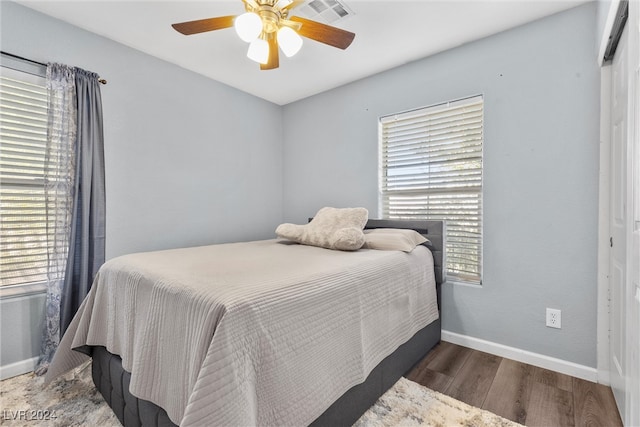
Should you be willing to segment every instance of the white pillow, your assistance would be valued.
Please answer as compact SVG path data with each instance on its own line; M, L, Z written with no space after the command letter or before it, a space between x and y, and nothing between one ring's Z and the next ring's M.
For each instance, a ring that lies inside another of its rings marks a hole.
M298 243L332 249L351 251L360 249L365 241L363 230L368 218L368 211L364 208L345 208L341 209L328 207L324 207L317 212L312 221L304 225L299 225L287 223L279 225L275 231L278 236Z
M422 235L414 230L408 229L380 228L382 229L373 229L364 231L365 237L365 242L363 248L381 250L398 250L406 252L411 252L417 246L424 243L430 243L430 241Z

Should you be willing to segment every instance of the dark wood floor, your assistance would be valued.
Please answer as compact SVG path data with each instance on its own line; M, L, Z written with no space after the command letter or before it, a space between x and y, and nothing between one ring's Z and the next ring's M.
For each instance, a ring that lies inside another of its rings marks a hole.
M406 378L474 406L482 408L506 418L528 426L623 426L610 388L594 383L453 344L441 341L411 372Z

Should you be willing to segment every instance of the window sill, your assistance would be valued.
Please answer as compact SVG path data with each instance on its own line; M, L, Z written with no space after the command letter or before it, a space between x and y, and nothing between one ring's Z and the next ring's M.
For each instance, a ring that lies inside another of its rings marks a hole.
M22 297L33 295L42 294L46 293L47 288L44 282L38 283L33 283L21 285L17 285L2 287L0 287L0 300Z

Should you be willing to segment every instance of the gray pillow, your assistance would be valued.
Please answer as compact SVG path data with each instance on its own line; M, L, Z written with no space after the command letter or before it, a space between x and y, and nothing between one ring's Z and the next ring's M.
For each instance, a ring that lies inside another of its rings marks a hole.
M379 229L365 230L365 243L363 247L368 249L387 250L398 250L406 252L411 252L417 246L423 243L430 243L428 239L414 230L408 229L390 229Z
M312 221L304 225L299 225L287 223L279 225L275 231L278 236L298 243L331 249L353 251L361 248L365 240L363 230L368 218L368 211L364 208L340 208L324 207L317 212Z

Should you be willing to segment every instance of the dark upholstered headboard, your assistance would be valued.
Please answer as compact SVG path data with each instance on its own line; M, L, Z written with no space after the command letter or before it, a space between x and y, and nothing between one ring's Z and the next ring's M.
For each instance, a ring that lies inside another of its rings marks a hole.
M445 247L446 225L444 221L424 220L377 219L369 219L364 229L387 228L394 228L413 229L420 233L430 240L431 245L426 245L431 251L434 258L435 276L437 284L442 284L446 279L446 263L444 247Z

